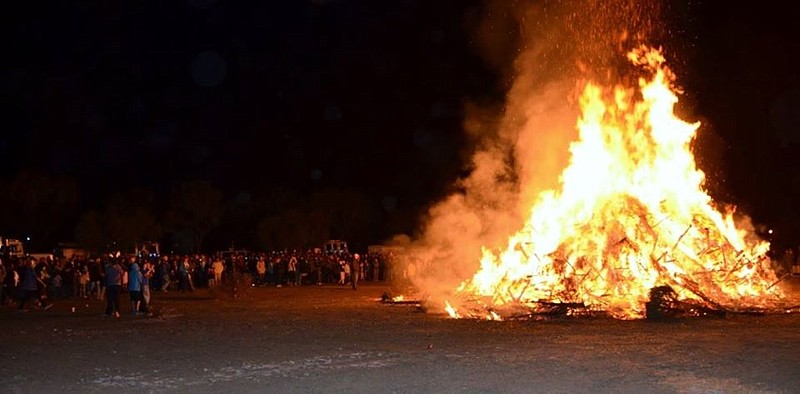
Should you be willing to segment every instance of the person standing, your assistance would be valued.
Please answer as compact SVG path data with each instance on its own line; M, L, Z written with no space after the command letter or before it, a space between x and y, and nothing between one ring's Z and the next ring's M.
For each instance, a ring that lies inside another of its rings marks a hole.
M88 287L91 279L88 267L84 265L79 271L80 272L78 282L79 287L78 288L78 297L82 299L88 299Z
M349 268L349 266L344 259L340 259L338 263L339 269L339 279L337 283L342 286L346 284L346 280Z
M127 288L129 295L131 314L138 314L142 299L142 273L138 264L136 257L131 257L128 275L128 283Z
M155 268L152 262L151 263L149 260L144 262L142 269L142 301L140 307L140 311L145 315L149 315L149 307L151 296L151 290L150 288L152 279L154 276Z
M179 261L177 265L178 277L178 284L179 290L183 292L188 291L193 291L194 289L193 284L191 278L191 273L192 271L189 259L189 256L185 256L182 261Z
M263 255L258 257L256 264L256 282L255 284L260 286L265 284L266 268L266 263Z
M267 263L267 285L275 285L276 283L276 257L273 256L272 255Z
M298 285L296 275L298 271L298 261L296 256L293 252L288 260L287 267L288 282L287 284L291 286Z
M104 274L102 265L100 259L90 259L89 262L90 290L90 295L93 291L94 297L98 300L102 300L104 296L104 292L105 288L104 283Z
M220 255L217 255L211 265L213 273L213 280L214 286L220 286L222 283L222 275L224 271L224 264Z
M160 279L160 292L167 292L171 282L171 267L168 256L162 256L162 260L159 265Z
M358 253L355 253L350 261L350 280L352 289L355 290L357 289L357 283L359 278L361 261Z
M108 316L120 317L119 308L119 300L122 284L123 269L117 260L112 257L107 260L105 264L105 294L107 303L105 315Z
M38 298L40 303L40 307L46 310L51 308L52 304L47 299L45 290L47 285L38 276L34 268L36 261L35 259L30 259L30 262L22 267L21 277L20 296L18 311L27 311L24 307L27 300L31 298Z
M17 261L11 259L11 262L7 264L6 272L1 285L2 287L2 292L0 292L0 306L4 306L7 303L11 303L13 299L17 296L17 288L19 280L19 276L17 264Z
M380 280L381 260L380 255L378 254L373 254L372 257L372 261L373 281L378 281Z
M7 275L11 275L10 271L8 271L0 259L0 306L4 305L4 302L7 296L8 289L6 289L7 285L6 286L7 280L6 281Z
M317 285L322 285L322 259L318 253L313 253L310 260L310 270L314 275L315 281Z

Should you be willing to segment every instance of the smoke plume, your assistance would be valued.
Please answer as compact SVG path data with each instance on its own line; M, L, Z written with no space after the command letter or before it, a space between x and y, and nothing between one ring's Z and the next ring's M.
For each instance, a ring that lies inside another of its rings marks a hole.
M432 206L424 219L420 234L405 245L407 251L401 271L432 302L439 302L477 271L483 247L499 248L512 233L519 230L540 192L558 187L560 171L567 166L569 143L577 138L576 123L579 111L577 99L581 82L590 79L605 83L631 77L624 55L634 44L654 39L662 30L658 23L660 11L656 1L619 0L611 1L543 1L535 2L491 0L484 3L482 13L485 17L475 27L475 41L488 64L506 77L508 89L501 111L468 104L463 128L475 143L474 153L468 163L469 175L457 182L457 192Z

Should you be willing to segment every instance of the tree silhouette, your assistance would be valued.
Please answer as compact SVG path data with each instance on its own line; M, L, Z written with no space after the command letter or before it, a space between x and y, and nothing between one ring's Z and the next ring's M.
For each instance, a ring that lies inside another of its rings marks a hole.
M52 177L33 172L21 172L11 182L5 183L0 191L2 207L3 235L26 236L32 237L41 248L52 246L58 241L58 237L68 236L77 217L76 213L78 202L78 187L72 179L65 177Z
M223 194L208 181L186 181L177 186L172 192L170 208L167 214L166 222L173 235L190 236L193 244L190 248L197 252L201 251L204 239L215 226L219 223L224 211L222 199Z
M95 210L89 210L80 217L75 229L75 239L80 246L92 251L104 251L105 247L112 241L108 233L104 228L104 216Z
M260 243L263 248L270 249L320 247L329 236L329 228L330 216L329 212L318 210L309 210L305 207L288 209L270 216L261 221L258 226L258 231Z
M258 224L258 233L261 246L268 249L303 247L321 247L326 240L333 238L351 241L369 239L371 231L376 228L375 223L379 221L379 210L376 204L364 194L353 190L331 188L315 192L305 201L296 201L293 206L269 214Z
M81 246L97 251L103 251L112 245L114 249L127 253L133 251L138 243L159 240L163 230L154 212L155 199L152 191L141 189L131 189L131 190L113 195L106 203L103 213L91 209L81 217L75 229L75 238Z

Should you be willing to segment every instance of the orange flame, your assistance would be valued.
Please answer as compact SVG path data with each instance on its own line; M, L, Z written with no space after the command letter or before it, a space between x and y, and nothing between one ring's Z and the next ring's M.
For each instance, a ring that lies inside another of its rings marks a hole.
M673 85L674 77L659 50L643 47L630 51L627 59L651 74L651 79L640 79L638 90L619 86L609 89L587 82L580 99L581 115L576 123L580 138L570 145L571 161L560 177L560 190L549 190L539 195L523 228L509 238L506 250L493 251L483 248L480 270L457 289L457 293L492 311L502 307L531 306L543 301L550 303L577 303L622 319L643 318L651 288L664 285L672 287L680 299L731 310L764 306L782 297L766 255L770 243L759 239L750 231L736 227L732 211L721 213L703 188L704 174L697 168L690 146L700 123L688 123L676 117L672 110L678 99ZM460 313L447 302L446 309L452 317L484 317L486 312Z

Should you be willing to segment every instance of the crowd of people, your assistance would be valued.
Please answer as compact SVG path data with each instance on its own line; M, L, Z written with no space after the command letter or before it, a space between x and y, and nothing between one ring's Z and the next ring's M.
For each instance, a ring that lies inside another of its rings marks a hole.
M303 251L291 250L263 252L226 252L184 255L174 254L144 256L113 254L64 258L7 257L0 262L0 307L13 307L20 311L28 311L30 307L48 310L55 299L85 299L104 300L106 304L105 316L119 317L123 312L120 307L121 294L127 293L130 304L129 314L148 315L151 292L192 291L199 287L215 287L234 282L243 275L247 275L253 286L260 286L349 285L356 290L358 281L383 281L391 279L394 255L390 253L353 254L346 252L324 253L317 249Z

